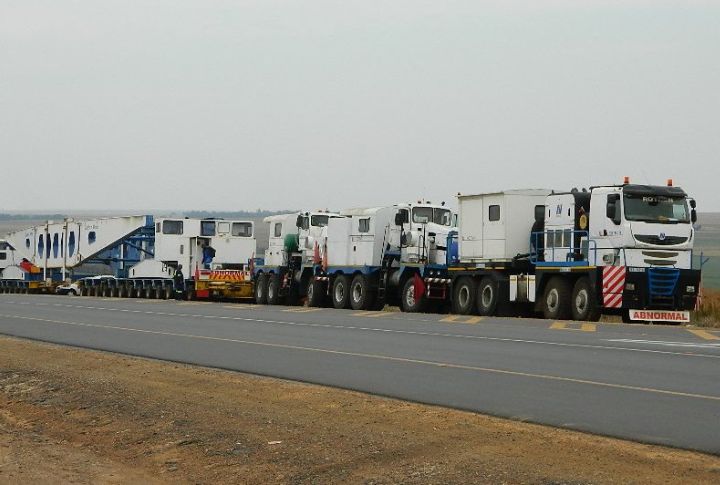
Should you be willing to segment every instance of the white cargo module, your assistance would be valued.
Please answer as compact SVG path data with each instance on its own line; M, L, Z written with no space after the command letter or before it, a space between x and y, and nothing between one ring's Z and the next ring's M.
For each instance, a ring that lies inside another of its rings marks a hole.
M505 262L511 260L519 254L527 254L530 249L530 236L535 217L536 207L544 211L545 199L552 191L544 189L531 189L529 190L511 190L496 193L458 196L459 208L459 255L461 263Z

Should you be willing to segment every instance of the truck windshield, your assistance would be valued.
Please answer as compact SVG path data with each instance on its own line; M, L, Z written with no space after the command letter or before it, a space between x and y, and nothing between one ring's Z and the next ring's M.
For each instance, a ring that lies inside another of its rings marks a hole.
M428 223L432 222L439 225L450 226L452 221L452 216L450 210L446 209L427 207L415 207L412 211L412 218L414 223Z
M689 213L685 197L673 197L654 195L646 195L624 194L624 208L625 216L628 221L639 221L661 223L686 223L690 222Z
M328 225L329 217L328 215L315 215L311 216L311 225L317 227L325 227Z

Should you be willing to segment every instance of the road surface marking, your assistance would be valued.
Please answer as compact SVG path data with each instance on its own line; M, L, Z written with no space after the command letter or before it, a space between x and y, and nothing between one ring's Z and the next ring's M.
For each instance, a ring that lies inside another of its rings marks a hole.
M306 313L320 311L322 310L319 308L305 308L301 307L299 308L293 308L281 310L284 312L301 313Z
M384 316L389 316L388 312L384 312L380 311L378 312L366 311L365 311L357 313L353 313L352 316L359 317L372 318L376 318Z
M574 323L570 322L556 321L551 324L549 328L556 330L568 330L575 331L592 332L596 332L597 328L596 324L590 323Z
M673 347L705 348L710 349L720 349L720 342L716 343L685 342L667 341L657 341L633 339L608 339L607 341L611 342L632 343Z
M353 326L349 325L327 324L273 320L247 317L183 313L161 312L155 311L69 304L57 303L38 303L9 301L9 303L30 306L51 306L65 308L96 310L123 313L133 313L173 317L200 318L208 320L227 320L254 323L282 325L291 326L366 331L418 336L425 336L485 341L491 341L573 348L583 348L601 350L647 353L685 357L720 359L720 355L712 354L703 354L652 349L624 347L605 345L560 342L477 335L458 334L441 332L434 332ZM716 348L716 344L696 344L702 348Z
M223 305L223 308L230 309L255 309L259 307L259 305L251 304L237 304L233 305Z
M440 320L440 322L453 323L472 324L476 324L483 320L483 317L476 316L472 317L460 315L451 315Z
M708 331L697 329L687 329L688 331L689 332L705 340L720 340L720 336L715 335L712 333Z
M191 306L206 305L213 304L213 302L190 301L189 301L181 301L176 303L179 306Z
M190 334L105 325L47 319L15 315L0 315L1 317L33 321L58 325L63 325L156 335L202 340L227 342L240 344L329 354L380 360L445 368L468 370L483 373L489 373L531 378L542 380L565 382L601 387L636 391L649 393L716 401L720 401L720 396L709 395L614 383L542 374L450 363L446 362L396 357L387 355L345 351L302 346L245 340Z

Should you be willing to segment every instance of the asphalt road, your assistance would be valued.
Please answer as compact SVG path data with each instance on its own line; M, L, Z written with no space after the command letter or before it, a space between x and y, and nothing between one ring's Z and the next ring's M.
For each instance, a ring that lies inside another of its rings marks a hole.
M0 294L0 333L51 342L240 371L322 384L633 440L720 454L720 331L668 326L626 325L378 312L364 312L241 304Z

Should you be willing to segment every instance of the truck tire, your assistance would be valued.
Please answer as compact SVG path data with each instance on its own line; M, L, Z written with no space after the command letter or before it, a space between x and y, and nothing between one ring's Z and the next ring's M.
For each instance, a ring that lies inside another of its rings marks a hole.
M350 298L350 292L347 275L339 275L335 277L332 289L332 299L334 308L339 309L344 309L349 306Z
M556 320L568 320L571 316L571 289L569 283L566 278L555 276L550 279L545 289L543 299L543 310L544 318Z
M254 294L256 304L267 304L267 276L264 272L258 275L255 281Z
M401 297L401 309L403 312L412 313L423 312L426 306L427 300L425 297L416 298L415 293L415 289L414 278L411 277L407 279L403 286Z
M308 283L307 294L307 302L309 307L323 307L325 303L326 298L325 283L322 281L320 281L313 277Z
M357 274L353 279L350 288L350 305L353 310L370 310L373 305L373 296L369 280L365 275Z
M592 289L588 277L581 277L576 282L573 289L571 301L572 318L575 320L597 322L600 318L600 308L599 308L596 294Z
M488 275L482 278L477 288L476 303L478 314L482 316L493 316L497 314L499 304L501 299L500 280Z
M272 305L278 305L280 302L280 297L279 293L280 289L280 277L276 274L270 274L267 289L267 304Z
M472 313L474 306L474 301L476 292L475 288L475 284L472 278L465 276L459 278L453 285L452 293L453 297L452 306L453 313L461 315L467 315Z

